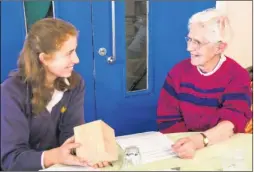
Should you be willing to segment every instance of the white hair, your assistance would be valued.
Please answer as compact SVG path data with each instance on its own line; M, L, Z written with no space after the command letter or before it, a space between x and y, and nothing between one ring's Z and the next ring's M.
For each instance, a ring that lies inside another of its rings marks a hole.
M189 19L188 28L190 31L190 26L195 23L200 24L201 27L207 30L206 35L203 35L211 42L217 42L222 41L220 42L228 43L231 39L233 35L229 20L226 14L219 10L215 8L212 8L199 12L195 14Z

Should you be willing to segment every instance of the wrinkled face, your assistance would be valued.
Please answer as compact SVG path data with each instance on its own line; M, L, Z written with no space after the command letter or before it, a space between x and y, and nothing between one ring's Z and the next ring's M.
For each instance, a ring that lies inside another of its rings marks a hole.
M79 63L79 59L76 52L77 44L77 37L73 36L70 36L68 40L63 44L60 50L54 53L53 58L47 61L47 65L46 66L48 74L51 78L53 77L57 78L58 77L70 77L74 67L74 65Z
M213 57L219 53L218 43L213 43L209 42L206 38L208 32L199 24L192 24L191 23L190 28L187 38L187 51L189 51L190 52L191 60L192 65L197 66L203 66L209 62Z

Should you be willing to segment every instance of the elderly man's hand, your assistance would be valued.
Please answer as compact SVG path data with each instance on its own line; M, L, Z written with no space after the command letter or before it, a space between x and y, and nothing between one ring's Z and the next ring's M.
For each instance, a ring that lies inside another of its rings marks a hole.
M202 147L203 145L203 139L201 135L200 134L196 134L191 136L182 138L176 141L174 145L172 145L172 148L175 153L181 158L186 159L190 159L194 157L196 150Z
M196 148L195 143L189 138L188 137L180 139L172 146L173 150L180 158L189 159L193 158L195 154Z

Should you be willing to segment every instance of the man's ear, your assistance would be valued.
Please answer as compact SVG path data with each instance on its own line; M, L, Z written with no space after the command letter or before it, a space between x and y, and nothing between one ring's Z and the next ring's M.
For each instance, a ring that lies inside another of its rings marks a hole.
M227 47L227 43L221 42L220 42L218 46L217 53L220 54L224 52Z
M47 62L48 57L49 56L44 53L40 53L39 55L39 59L42 64L46 66L47 66L48 60Z

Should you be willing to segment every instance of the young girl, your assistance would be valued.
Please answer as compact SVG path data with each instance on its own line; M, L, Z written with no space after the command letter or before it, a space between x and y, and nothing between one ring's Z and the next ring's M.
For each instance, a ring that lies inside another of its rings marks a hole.
M1 161L3 170L38 170L56 164L78 165L85 166L89 163L71 154L72 150L81 145L74 142L73 133L73 127L84 123L84 82L80 75L73 71L74 65L80 62L76 53L78 32L73 25L59 19L47 18L35 23L31 28L27 36L18 61L18 70L11 73L10 77L1 84ZM109 162L102 162L96 165L100 167L107 166Z

